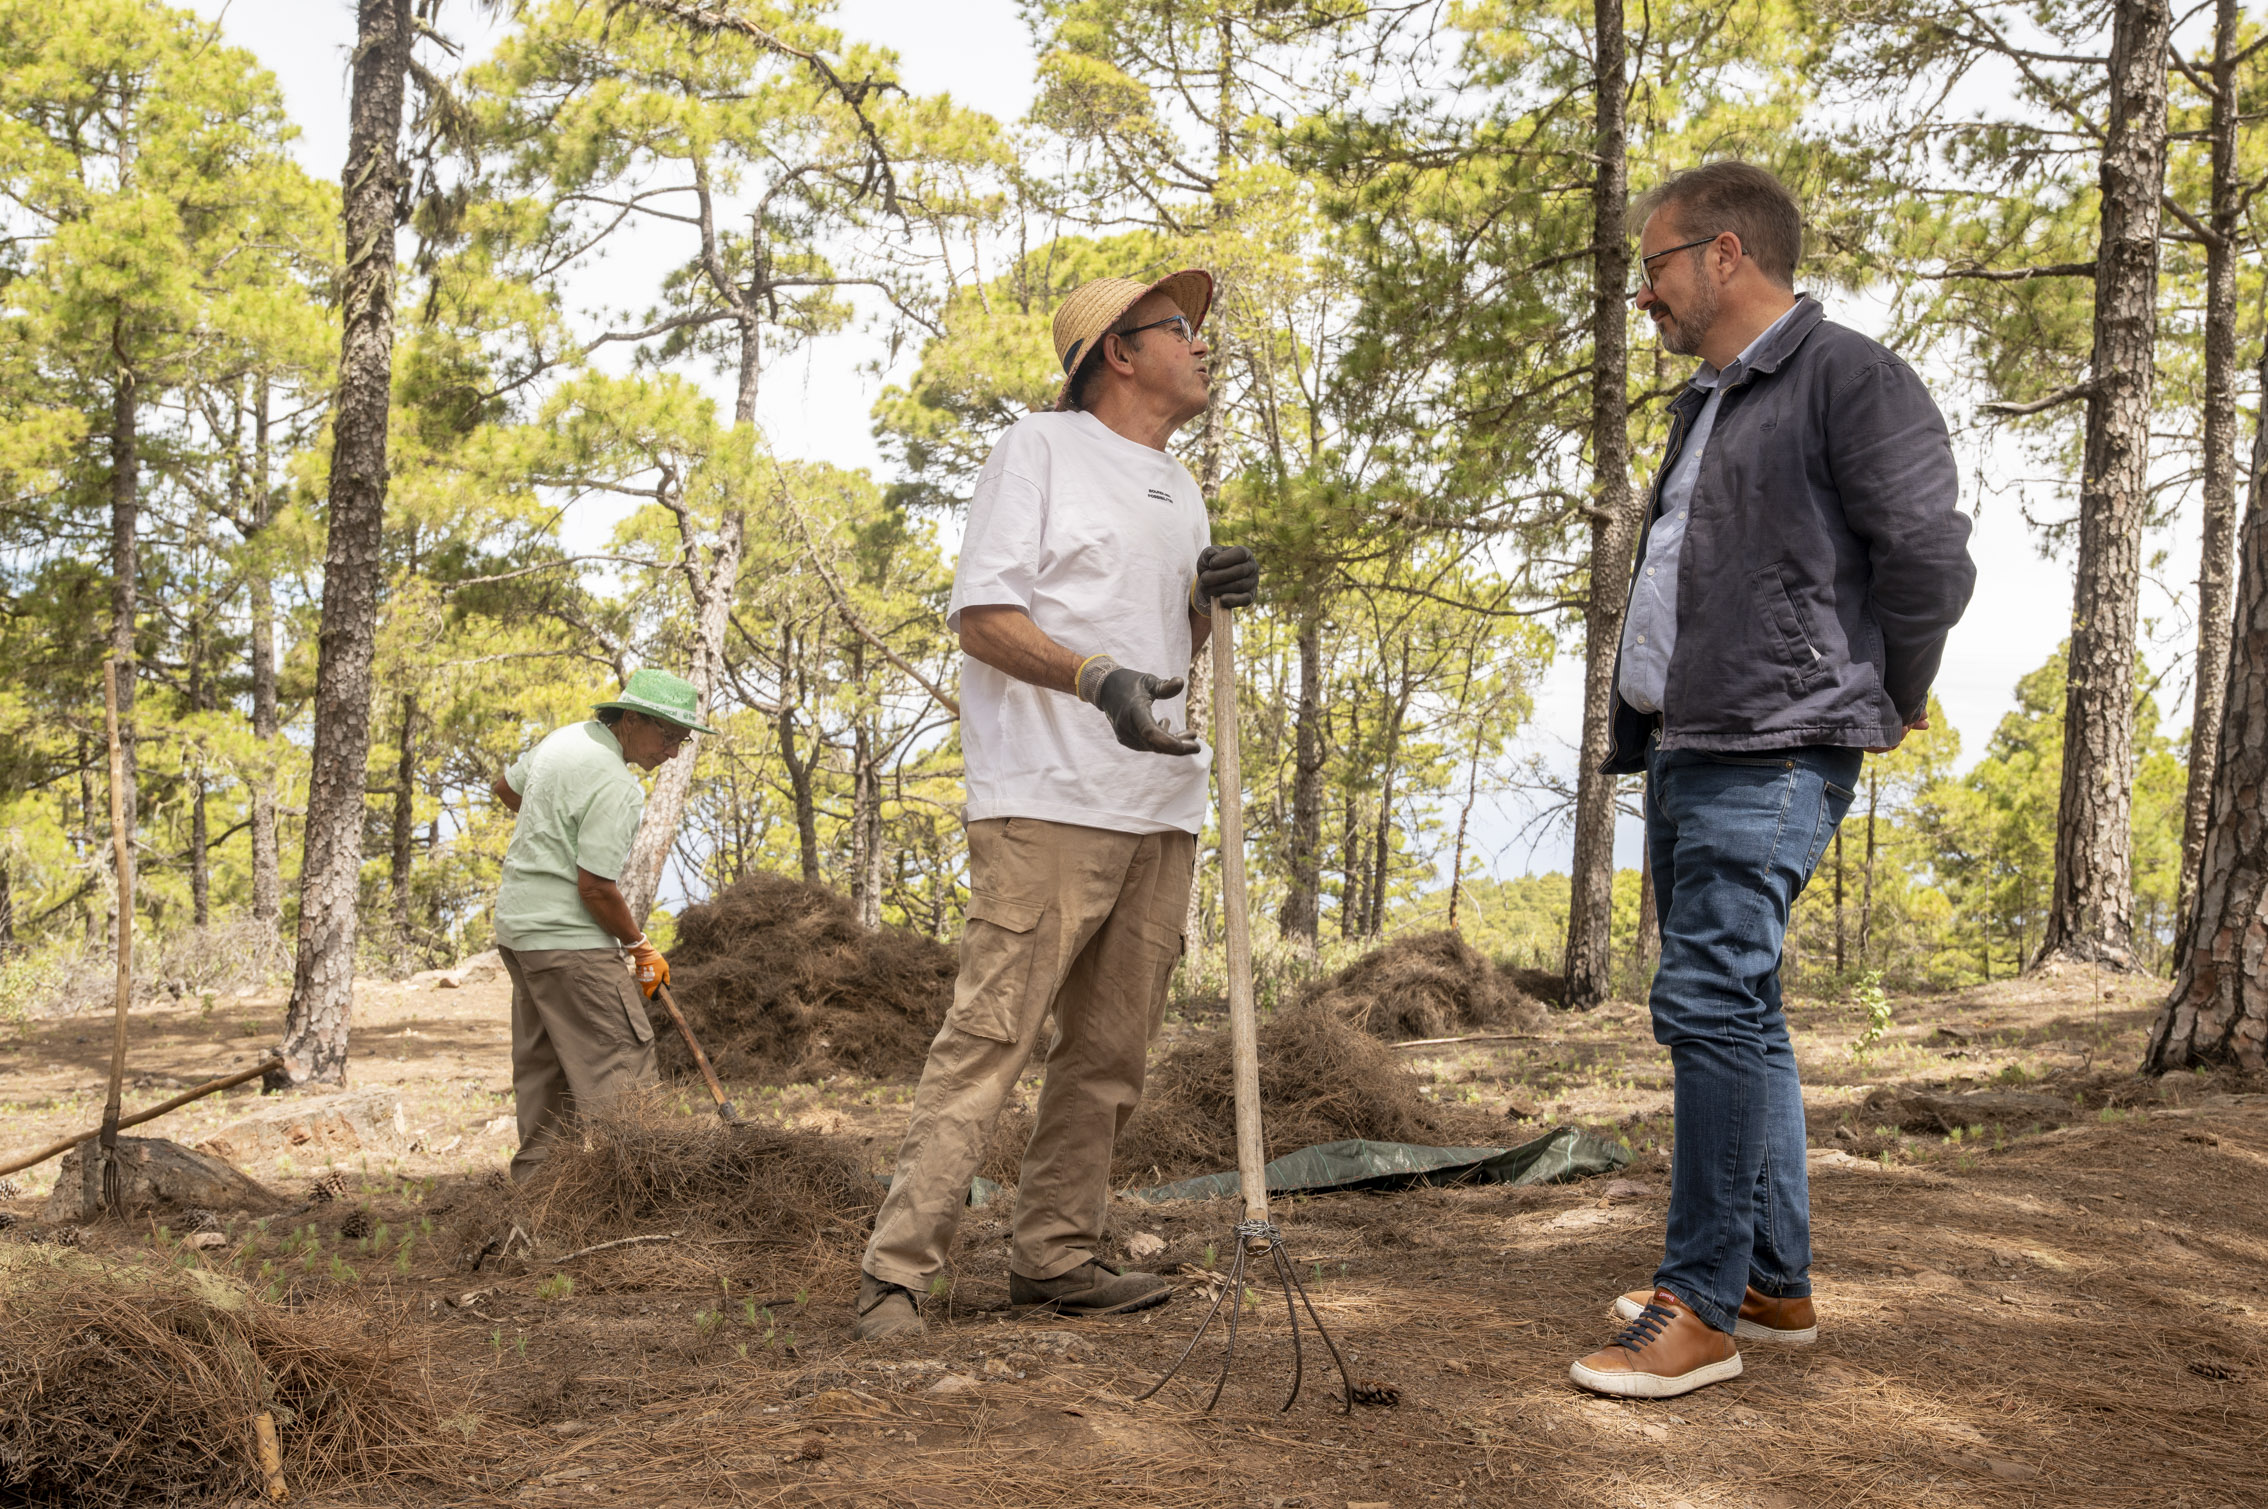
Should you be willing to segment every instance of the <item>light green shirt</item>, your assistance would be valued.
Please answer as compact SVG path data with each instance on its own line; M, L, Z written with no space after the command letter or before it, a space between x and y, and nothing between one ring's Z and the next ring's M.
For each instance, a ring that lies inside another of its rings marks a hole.
M494 910L496 942L515 951L611 948L619 945L587 911L577 890L577 868L609 880L619 877L637 830L645 798L644 788L625 762L619 742L609 728L594 720L570 725L552 733L505 772L505 781L522 799L503 868Z

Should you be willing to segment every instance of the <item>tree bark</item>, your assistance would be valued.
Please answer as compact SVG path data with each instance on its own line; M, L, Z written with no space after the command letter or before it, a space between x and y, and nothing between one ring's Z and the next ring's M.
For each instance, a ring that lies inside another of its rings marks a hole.
M783 766L788 776L798 835L801 879L807 884L818 885L821 881L816 824L812 761L804 757L799 749L792 706L784 696L776 719Z
M2239 546L2236 625L2196 900L2188 930L2176 941L2180 960L2175 985L2150 1036L2143 1067L2149 1073L2231 1063L2255 1074L2268 1067L2268 851L2268 500L2261 491L2268 478L2268 398L2263 399L2262 427L2256 431L2248 499ZM2259 370L2268 383L2268 344L2264 344Z
M413 864L417 705L414 693L402 693L401 701L394 789L389 864L389 887L393 929L398 949L406 960L410 950L412 938L410 882Z
M2132 969L2132 746L2141 536L2147 501L2148 430L2153 398L2161 198L2167 164L2167 0L2115 0L2109 77L2110 109L2100 174L2102 208L2093 315L2093 349L2085 437L2054 888L2037 963L2065 961Z
M116 332L118 370L114 386L111 438L111 621L109 627L109 650L118 665L118 718L121 742L120 790L124 825L133 832L138 818L138 758L133 710L137 680L136 625L138 610L139 518L139 464L137 382L126 362L124 333Z
M1591 439L1594 473L1588 592L1585 609L1585 690L1578 770L1564 999L1569 1007L1588 1008L1603 1002L1611 989L1613 857L1617 778L1599 771L1608 754L1614 701L1613 675L1628 593L1637 517L1629 481L1627 308L1630 261L1627 224L1626 57L1622 0L1594 0L1594 89L1596 170L1593 182Z
M348 258L342 281L343 339L334 428L313 742L294 978L281 1048L282 1066L265 1077L268 1088L344 1080L351 1018L375 637L382 573L381 549L387 482L399 152L407 70L416 35L410 0L359 0L342 217Z
M695 609L693 643L686 678L696 689L696 715L706 721L721 674L732 605L745 552L746 513L738 496L727 496L706 561L691 512L680 500L674 507L685 550L685 575ZM702 734L689 737L680 753L660 768L625 865L622 891L635 919L642 930L656 898L667 858L673 847L697 765ZM754 427L762 360L760 313L756 300L722 276L716 246L712 205L704 178L699 196L705 263L718 293L738 306L741 347L735 407L736 428Z
M1318 593L1301 602L1297 628L1298 700L1295 718L1291 828L1287 867L1287 895L1278 917L1279 935L1314 946L1319 939L1320 865L1324 756L1320 725L1321 611Z
M270 453L268 385L264 376L257 383L254 418L255 445L250 510L254 533L249 537L246 569L249 606L249 664L252 732L261 749L252 785L251 838L251 916L267 931L270 950L279 940L282 889L277 824L276 777L273 760L279 728L275 620L272 579L263 536L271 515Z
M2175 936L2184 936L2192 907L2209 813L2232 631L2230 596L2236 516L2236 264L2244 210L2237 155L2238 103L2235 55L2239 11L2235 0L2218 0L2211 77L2215 90L2210 113L2211 168L2204 346L2202 533L2198 593L2197 654Z

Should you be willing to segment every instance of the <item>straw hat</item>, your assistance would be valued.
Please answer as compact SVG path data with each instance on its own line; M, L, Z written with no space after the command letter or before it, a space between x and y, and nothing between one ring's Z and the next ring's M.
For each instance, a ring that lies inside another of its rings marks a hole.
M1193 333L1202 325L1213 297L1214 281L1209 271L1186 269L1148 283L1122 278L1101 277L1078 286L1064 301L1053 318L1053 339L1065 380L1056 400L1058 409L1068 400L1072 378L1103 337L1135 303L1153 291L1165 293L1190 321Z

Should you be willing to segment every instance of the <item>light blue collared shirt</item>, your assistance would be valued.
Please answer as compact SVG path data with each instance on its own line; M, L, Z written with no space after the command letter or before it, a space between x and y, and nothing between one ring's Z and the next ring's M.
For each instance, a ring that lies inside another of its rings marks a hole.
M1689 380L1690 386L1708 393L1687 441L1661 487L1661 509L1647 542L1645 563L1632 585L1621 643L1620 693L1624 701L1642 713L1661 712L1677 633L1677 577L1690 503L1724 388L1763 343L1786 324L1801 306L1801 300L1758 335L1723 372L1704 363Z

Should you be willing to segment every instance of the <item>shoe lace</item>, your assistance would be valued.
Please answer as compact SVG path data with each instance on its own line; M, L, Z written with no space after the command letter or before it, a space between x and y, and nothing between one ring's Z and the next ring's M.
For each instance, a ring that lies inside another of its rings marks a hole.
M1658 1338L1674 1317L1674 1313L1666 1307L1649 1302L1609 1345L1623 1347L1635 1353L1640 1352Z

